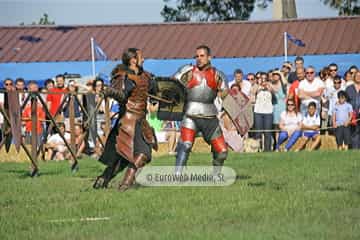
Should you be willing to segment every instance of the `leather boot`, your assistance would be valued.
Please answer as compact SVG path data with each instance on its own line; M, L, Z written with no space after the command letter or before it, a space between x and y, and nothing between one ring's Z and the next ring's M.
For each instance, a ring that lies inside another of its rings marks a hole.
M118 190L121 192L123 192L127 190L131 187L135 180L135 175L137 171L137 168L134 166L129 166L126 171L123 179L120 185L119 186Z

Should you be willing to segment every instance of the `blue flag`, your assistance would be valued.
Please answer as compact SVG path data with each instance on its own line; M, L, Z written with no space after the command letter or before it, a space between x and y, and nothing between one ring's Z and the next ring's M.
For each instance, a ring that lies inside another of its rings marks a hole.
M94 45L95 57L97 60L101 60L103 61L107 60L107 56L103 50L101 48L95 41L94 39L93 43Z
M301 47L305 47L305 44L302 40L298 39L297 39L293 36L288 33L286 33L287 37L287 39L294 43L296 45Z

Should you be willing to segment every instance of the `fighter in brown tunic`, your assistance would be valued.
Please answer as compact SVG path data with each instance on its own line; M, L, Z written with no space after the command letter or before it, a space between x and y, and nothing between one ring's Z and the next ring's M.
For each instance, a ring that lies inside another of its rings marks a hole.
M93 186L95 188L106 188L113 177L122 170L127 167L127 169L123 179L119 186L119 191L125 191L134 183L136 171L151 160L151 148L157 149L156 138L152 129L145 118L147 109L148 94L156 94L156 84L151 74L142 69L143 58L140 50L134 48L130 48L123 53L122 60L123 64L116 66L112 73L112 77L111 86L104 90L104 96L113 98L120 103L120 116L117 122L109 134L103 153L99 160L107 166L102 175L98 176Z

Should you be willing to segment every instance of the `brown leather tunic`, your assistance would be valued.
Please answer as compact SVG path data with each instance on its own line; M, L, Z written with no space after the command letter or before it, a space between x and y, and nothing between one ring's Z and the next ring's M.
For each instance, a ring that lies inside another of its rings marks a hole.
M120 79L116 79L113 85L117 89L123 85L118 83L127 78L135 83L135 87L131 91L130 96L127 97L126 109L125 113L120 120L120 124L118 134L116 138L116 149L118 153L129 161L134 163L134 155L136 131L141 131L143 138L147 144L152 144L153 148L157 151L156 138L153 130L146 119L147 106L148 94L149 92L151 75L147 72L143 72L139 75L131 74L121 70L117 73ZM140 129L136 129L140 127Z

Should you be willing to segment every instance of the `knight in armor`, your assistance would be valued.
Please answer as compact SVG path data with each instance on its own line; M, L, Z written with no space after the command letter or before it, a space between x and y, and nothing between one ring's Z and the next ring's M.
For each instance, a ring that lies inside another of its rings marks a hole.
M122 64L116 66L112 72L112 78L110 86L104 89L104 97L111 97L120 103L120 116L115 125L111 130L105 145L103 153L98 160L107 166L102 174L98 176L93 186L95 189L107 187L109 183L118 173L127 168L122 181L119 186L119 191L125 191L134 183L137 170L150 162L151 156L152 148L157 149L156 138L153 130L147 122L146 117L148 94L156 94L156 85L155 81L150 73L143 70L142 65L144 60L142 56L141 51L135 48L130 48L122 54Z
M219 174L227 156L227 146L217 118L218 111L213 102L218 95L227 94L226 76L210 64L211 54L209 46L201 45L196 48L196 66L188 65L184 66L174 75L175 79L181 83L185 88L187 99L186 98L185 114L183 118L180 131L181 135L177 147L176 163L175 172L180 174L185 166L194 143L194 139L199 131L207 143L211 145L211 149L213 156L214 175Z

